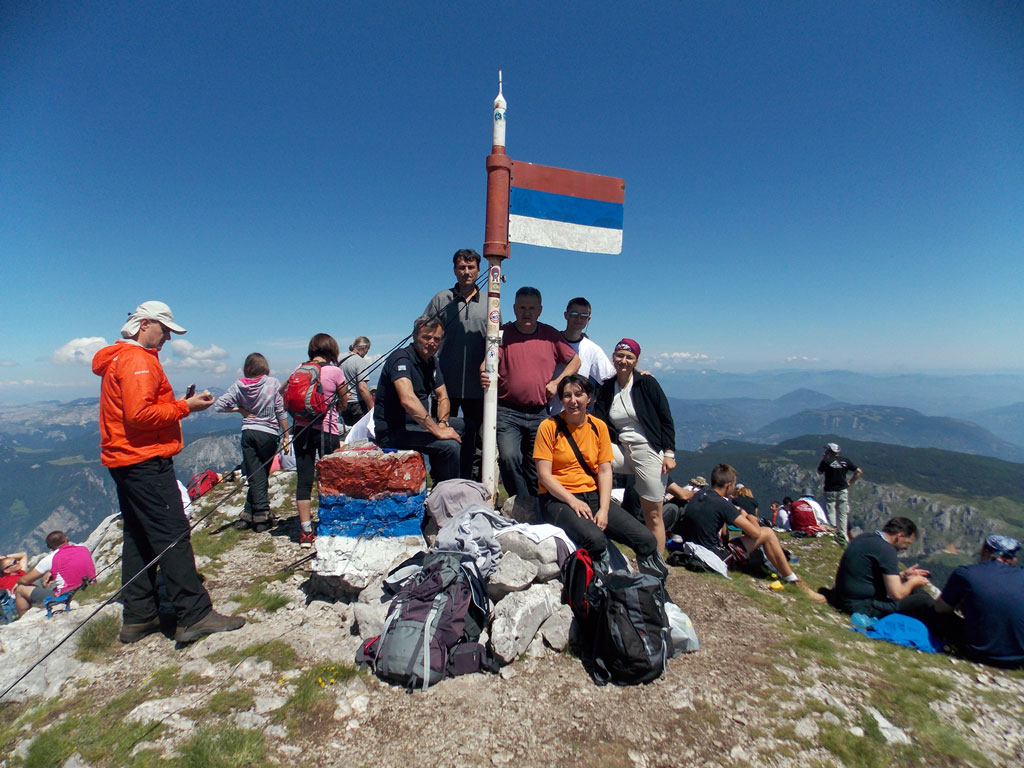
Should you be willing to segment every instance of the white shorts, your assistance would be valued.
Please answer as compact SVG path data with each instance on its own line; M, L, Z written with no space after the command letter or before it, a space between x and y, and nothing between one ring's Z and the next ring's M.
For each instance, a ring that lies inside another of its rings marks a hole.
M616 473L631 474L635 475L635 490L644 501L659 502L664 500L668 480L668 476L662 472L663 464L663 453L654 451L648 442L634 433L630 439L621 443L612 443L613 455L612 470Z

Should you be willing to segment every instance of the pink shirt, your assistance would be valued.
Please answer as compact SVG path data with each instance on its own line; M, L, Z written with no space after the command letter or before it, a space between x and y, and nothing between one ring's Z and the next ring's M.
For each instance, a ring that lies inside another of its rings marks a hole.
M330 400L338 390L344 391L345 377L340 367L332 365L324 365L321 369L321 375L320 379L325 397ZM336 407L330 408L321 423L317 424L316 428L326 433L335 435L339 433L337 406L344 407L346 398L339 396L339 403L335 403ZM294 422L297 426L307 426L311 421L295 417Z
M64 593L78 588L85 576L95 580L96 574L95 566L89 548L69 543L61 546L38 563L35 568L43 573L48 572L52 575L55 596L59 596Z

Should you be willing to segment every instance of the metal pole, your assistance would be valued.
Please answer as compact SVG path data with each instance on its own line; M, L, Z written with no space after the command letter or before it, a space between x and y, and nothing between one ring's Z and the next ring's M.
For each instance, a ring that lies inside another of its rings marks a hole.
M499 70L499 91L493 106L492 149L486 160L487 182L485 237L483 252L488 264L488 318L484 369L490 377L490 386L484 393L484 408L482 432L482 481L493 497L497 489L496 466L496 425L500 306L501 264L510 255L508 231L509 191L512 162L505 152L505 115L506 103L502 94L501 72Z

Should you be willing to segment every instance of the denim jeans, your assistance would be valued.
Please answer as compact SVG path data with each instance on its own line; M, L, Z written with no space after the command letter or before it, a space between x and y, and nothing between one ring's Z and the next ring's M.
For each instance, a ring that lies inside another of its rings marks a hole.
M828 491L824 492L825 502L825 509L830 523L837 528L836 538L842 543L846 543L847 539L849 510L848 495L848 488L838 491Z
M497 409L496 424L496 436L499 470L502 482L508 495L527 496L536 497L538 492L536 468L533 458L534 443L539 426L548 416L545 410L532 414L499 405Z

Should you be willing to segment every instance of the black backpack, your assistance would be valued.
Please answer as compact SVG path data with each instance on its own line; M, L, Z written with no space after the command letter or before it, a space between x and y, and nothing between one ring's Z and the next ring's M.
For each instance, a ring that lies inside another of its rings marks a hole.
M600 686L611 682L622 685L652 682L663 674L672 651L669 623L665 610L667 595L662 581L652 575L614 571L606 575L594 571L590 556L585 549L579 549L563 565L563 602L570 605L577 623L581 657L593 680Z

